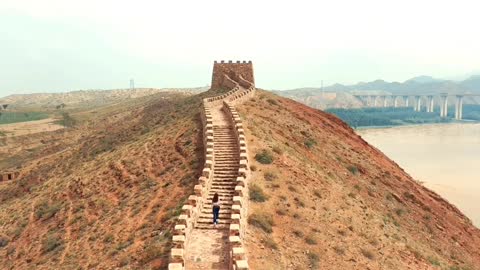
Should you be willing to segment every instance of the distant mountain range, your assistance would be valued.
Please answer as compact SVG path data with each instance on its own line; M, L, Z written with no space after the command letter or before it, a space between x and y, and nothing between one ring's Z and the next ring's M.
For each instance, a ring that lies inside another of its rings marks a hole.
M463 81L455 81L438 79L428 76L417 76L402 83L398 82L389 82L382 80L377 80L370 82L361 82L354 85L346 85L336 84L323 89L327 91L382 91L394 94L410 94L439 93L443 92L454 93L462 93L467 92L480 94L480 74L469 78Z
M351 95L356 93L375 94L383 93L384 94L396 94L400 95L407 94L429 94L448 93L452 94L461 93L469 93L480 94L480 75L476 75L462 81L458 81L438 79L428 76L420 76L412 78L403 82L389 82L382 80L377 80L369 82L361 82L351 85L336 84L322 88L301 88L274 92L282 96L288 97L306 104L315 108L340 107L357 107L362 104Z

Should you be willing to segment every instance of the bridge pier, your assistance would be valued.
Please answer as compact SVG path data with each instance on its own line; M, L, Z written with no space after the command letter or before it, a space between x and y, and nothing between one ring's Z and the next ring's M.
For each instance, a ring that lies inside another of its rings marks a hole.
M415 96L414 111L416 111L420 112L421 110L421 96Z
M427 97L427 112L434 112L434 102L433 97L434 96L430 95L428 96Z
M440 113L440 117L445 118L447 117L448 111L448 96L449 95L441 93Z
M456 98L457 98L456 100L455 115L455 119L460 120L462 119L463 109L463 95L457 95Z
M407 107L409 106L409 96L404 96L405 104L404 103L405 107Z
M379 96L373 96L374 102L374 107L377 107L378 105Z
M387 106L387 96L383 96L383 107L386 108Z
M393 107L396 108L398 107L398 96L392 96L393 100Z

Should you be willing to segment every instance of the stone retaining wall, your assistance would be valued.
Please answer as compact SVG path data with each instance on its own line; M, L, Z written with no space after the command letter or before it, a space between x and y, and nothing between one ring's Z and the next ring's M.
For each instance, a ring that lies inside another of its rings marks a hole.
M212 116L208 108L204 106L204 110L201 114L201 118L203 129L204 158L205 162L198 184L194 186L194 195L189 196L188 201L182 207L182 211L174 228L173 238L172 236L173 243L170 260L169 269L184 270L185 262L184 256L185 252L185 248L189 240L190 233L192 230L197 220L203 204L207 199L208 190L213 176L214 159L213 152L213 123Z
M241 119L233 105L229 101L224 101L223 109L227 114L234 125L234 132L237 139L240 151L240 165L236 181L235 192L233 199L232 213L231 215L232 223L229 228L230 260L231 269L238 270L248 269L248 265L243 242L245 235L247 225L248 205L248 193L249 167L247 143Z

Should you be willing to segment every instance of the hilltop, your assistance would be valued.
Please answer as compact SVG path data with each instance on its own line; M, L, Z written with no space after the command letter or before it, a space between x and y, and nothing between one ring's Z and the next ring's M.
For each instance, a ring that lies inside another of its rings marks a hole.
M71 129L40 133L33 137L19 136L8 142L28 145L14 155L2 159L11 159L5 168L18 168L21 173L17 180L0 184L0 259L2 269L50 269L54 268L71 269L165 269L169 258L173 227L184 203L193 190L204 164L201 121L200 117L202 98L213 93L209 92L196 95L187 95L176 93L160 93L72 114L79 122ZM249 222L246 241L246 248L251 269L436 269L477 269L480 264L480 232L460 211L436 194L416 182L396 164L356 135L351 128L334 116L265 91L258 90L255 98L237 107L244 126L251 163Z
M254 269L306 269L310 267L322 269L438 269L480 269L480 232L460 211L436 194L415 181L394 162L359 137L351 128L334 116L305 106L294 101L264 92L257 91L257 98L242 105L238 109L244 120L244 126L249 144L252 163L251 195L254 199L250 206L250 224L247 245L250 266ZM265 164L265 157L272 160L272 164Z

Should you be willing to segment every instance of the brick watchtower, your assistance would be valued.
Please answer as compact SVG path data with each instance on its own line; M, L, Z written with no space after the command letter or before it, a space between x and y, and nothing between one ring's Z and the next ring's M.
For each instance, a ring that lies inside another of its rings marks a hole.
M231 80L238 81L240 75L244 79L254 84L254 79L253 66L252 61L235 61L237 62L229 61L227 62L223 61L219 62L215 61L214 63L212 79L211 89L215 89L228 88L228 84L227 86L224 82L225 76L226 74Z

